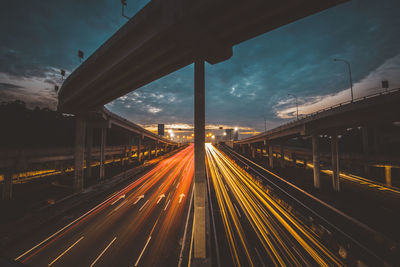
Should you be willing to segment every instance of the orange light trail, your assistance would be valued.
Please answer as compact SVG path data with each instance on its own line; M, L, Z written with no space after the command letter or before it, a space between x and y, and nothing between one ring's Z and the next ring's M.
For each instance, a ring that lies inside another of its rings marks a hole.
M141 195L145 195L148 203L141 212L143 214L134 218L130 224L132 226L127 232L126 237L130 234L139 233L140 229L149 217L152 212L154 212L157 206L157 201L160 194L164 194L169 190L174 190L173 196L173 203L177 202L176 195L181 192L187 192L190 186L193 174L193 146L189 146L176 154L160 162L152 169L141 177L110 197L62 228L33 247L15 258L16 261L25 262L65 235L70 231L74 229L96 215L107 209L112 209L106 218L102 220L96 226L104 230L110 229L127 210L134 205L132 202ZM126 200L127 204L118 207L118 212L114 211L113 204L121 199L127 195ZM181 179L179 190L173 187L173 181ZM164 182L157 188L155 187L157 183ZM118 239L124 242L124 236ZM185 176L180 175L184 169ZM139 203L138 207L144 203Z

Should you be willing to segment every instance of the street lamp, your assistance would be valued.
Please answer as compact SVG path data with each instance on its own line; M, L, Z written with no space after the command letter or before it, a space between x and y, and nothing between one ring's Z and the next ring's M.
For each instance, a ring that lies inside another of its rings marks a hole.
M296 104L296 113L297 121L299 119L298 112L298 97L296 95L292 94L288 94L288 96L293 96L295 98Z
M346 60L342 59L335 59L337 58L333 59L336 63L336 61L341 61L347 64L348 68L350 81L351 91L351 102L353 102L354 101L353 88L352 78L351 69L350 63Z
M264 127L265 125L264 129L265 127L265 133L267 130L267 122L266 117L262 117L264 118Z

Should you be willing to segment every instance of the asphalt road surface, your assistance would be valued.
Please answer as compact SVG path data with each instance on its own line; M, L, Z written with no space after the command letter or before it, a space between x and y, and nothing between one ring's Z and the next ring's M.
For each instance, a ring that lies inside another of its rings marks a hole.
M340 259L319 241L317 235L290 212L281 206L276 199L272 198L265 189L224 154L210 144L206 144L207 164L213 190L217 199L214 205L218 205L220 216L215 216L221 223L215 223L222 231L216 230L216 238L219 242L219 256L221 266L314 266L339 266L343 265Z
M154 168L121 190L113 194L105 200L78 218L47 237L21 250L15 257L16 261L32 266L176 266L179 260L181 240L185 226L185 220L192 194L192 182L194 170L194 149L193 144L173 156L162 161Z

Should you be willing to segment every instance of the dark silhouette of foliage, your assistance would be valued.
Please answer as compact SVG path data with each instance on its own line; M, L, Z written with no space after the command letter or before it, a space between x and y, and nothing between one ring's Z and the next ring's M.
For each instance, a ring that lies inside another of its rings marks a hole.
M27 108L24 102L17 100L13 102L2 102L0 105L0 121L1 125L0 136L0 148L24 148L59 147L64 147L73 145L74 139L74 134L73 136L75 126L74 121L74 117L65 115L47 108L41 108L37 107L32 110Z
M56 111L51 110L47 108L41 108L37 107L32 110L26 107L24 102L17 100L13 102L4 102L0 103L0 149L40 148L59 147L70 147L74 145L75 133L75 117L72 115L66 115ZM115 128L107 129L107 145L119 145L126 143L126 137L122 131ZM94 145L98 146L100 142L100 130L94 129Z

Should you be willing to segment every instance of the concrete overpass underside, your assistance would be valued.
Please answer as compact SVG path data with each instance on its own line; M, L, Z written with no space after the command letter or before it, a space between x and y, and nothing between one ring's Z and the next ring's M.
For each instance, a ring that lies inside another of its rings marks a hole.
M192 0L152 0L132 18L67 78L59 92L59 108L65 112L75 113L82 111L95 109L117 98L159 78L192 63L199 57L213 64L232 57L232 46L277 28L345 1L346 0L301 0L295 1L289 0L271 1L249 0L245 1L211 0L196 1Z

